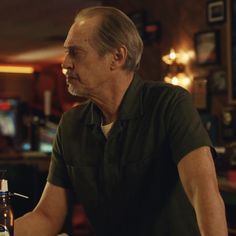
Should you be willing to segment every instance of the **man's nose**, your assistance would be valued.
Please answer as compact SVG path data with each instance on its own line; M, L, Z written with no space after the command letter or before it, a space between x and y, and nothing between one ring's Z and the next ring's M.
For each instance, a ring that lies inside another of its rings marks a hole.
M66 77L68 69L64 68L63 62L62 65L61 63L62 72Z
M73 68L73 64L69 56L67 54L64 58L64 59L61 65L62 69L72 69Z
M72 65L70 58L69 60L68 56L65 56L64 60L61 65L62 71L62 73L66 76L69 69L73 69L73 63Z

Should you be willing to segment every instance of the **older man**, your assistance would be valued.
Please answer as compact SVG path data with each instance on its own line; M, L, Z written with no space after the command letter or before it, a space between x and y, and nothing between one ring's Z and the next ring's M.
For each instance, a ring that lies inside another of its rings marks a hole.
M193 236L197 235L208 236L227 236L224 205L218 190L216 175L211 153L211 143L192 104L190 95L183 88L164 84L160 82L149 82L141 80L136 72L139 65L143 47L142 41L132 21L123 13L117 9L109 7L91 7L83 10L77 15L68 35L64 45L66 52L63 67L66 71L68 89L71 94L88 98L89 102L83 105L73 108L64 114L59 125L54 145L48 179L42 198L34 210L16 221L15 236L25 235L54 235L59 232L63 224L69 204L68 197L72 191L78 202L83 205L96 236L176 236Z

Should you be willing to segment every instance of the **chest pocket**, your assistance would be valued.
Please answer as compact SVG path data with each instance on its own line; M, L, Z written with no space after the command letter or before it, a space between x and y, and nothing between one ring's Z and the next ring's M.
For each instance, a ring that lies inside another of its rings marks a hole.
M97 204L97 200L99 196L101 179L101 163L103 155L103 149L104 151L103 143L93 135L92 134L90 129L88 129L83 133L81 130L81 136L76 138L76 137L69 143L65 146L66 154L67 158L66 165L68 173L72 183L73 189L76 195L78 201L84 204L93 206Z

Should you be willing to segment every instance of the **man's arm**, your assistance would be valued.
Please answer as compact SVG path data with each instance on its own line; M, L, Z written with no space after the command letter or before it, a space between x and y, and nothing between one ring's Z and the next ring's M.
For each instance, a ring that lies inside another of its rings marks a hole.
M213 160L210 149L209 147L201 147L191 152L184 157L178 164L178 169L181 181L184 189L189 199L195 210L198 224L200 231L202 236L227 236L227 226L225 214L225 209L223 201L219 192L216 174Z
M68 207L68 193L66 189L47 183L45 187L44 191L38 204L32 212L30 212L16 220L15 223L14 235L17 236L33 236L31 235L38 236L55 236L60 230L63 225L67 213Z

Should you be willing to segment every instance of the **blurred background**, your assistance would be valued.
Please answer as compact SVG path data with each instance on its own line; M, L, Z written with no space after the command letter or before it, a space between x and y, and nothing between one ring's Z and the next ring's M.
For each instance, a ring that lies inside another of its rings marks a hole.
M64 76L61 70L61 65L64 55L63 42L77 12L83 8L96 5L115 6L129 15L136 25L145 45L139 73L145 80L155 80L182 86L192 94L193 102L198 111L215 147L218 154L215 161L221 192L226 204L228 222L231 235L236 235L236 91L236 6L235 0L180 0L119 0L106 0L100 1L84 0L20 0L2 0L0 10L0 161L1 169L7 169L10 189L30 196L30 200L12 199L16 216L20 216L34 207L40 196L46 179L52 146L58 123L63 112L84 101L68 94ZM73 235L92 235L82 208L76 203L64 228Z

